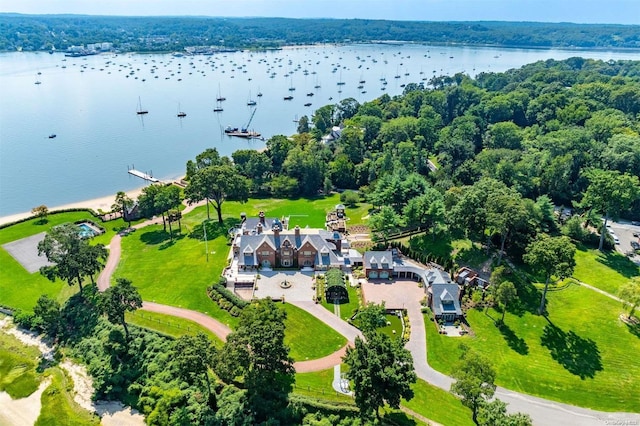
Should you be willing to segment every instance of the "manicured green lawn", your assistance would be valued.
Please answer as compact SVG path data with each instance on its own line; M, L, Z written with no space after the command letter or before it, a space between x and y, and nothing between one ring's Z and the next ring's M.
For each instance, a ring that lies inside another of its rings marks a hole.
M413 236L411 240L407 237L399 240L404 244L421 253L445 259L451 258L461 264L467 264L475 266L482 264L486 259L486 252L482 250L479 244L475 243L468 239L453 239L449 236L444 234L437 235L435 239L430 235L422 235Z
M402 338L402 322L400 318L396 315L391 314L387 314L385 317L388 324L378 329L378 331L382 333L387 335L392 338Z
M291 304L279 304L287 313L285 337L285 342L290 348L290 355L296 361L302 361L320 358L331 354L344 346L347 342L345 338L327 325L305 311Z
M299 394L326 400L344 403L353 403L353 398L342 394L335 391L332 386L334 372L332 368L330 369L309 373L297 373L295 377L296 380L293 392Z
M575 255L576 265L573 276L579 280L615 295L621 285L629 281L632 277L640 275L640 267L636 265L627 258L616 252L607 252L603 253L596 249L588 249L580 246Z
M78 406L73 399L73 395L69 393L73 386L72 381L66 376L64 371L57 367L54 367L48 370L48 375L52 381L50 385L45 390L41 398L42 406L40 414L35 424L37 426L41 426L70 425L68 426L100 425L100 420L98 416L92 414Z
M139 310L132 313L126 313L126 319L127 323L143 328L159 332L160 333L177 338L184 335L195 335L199 333L204 333L217 347L221 347L223 343L219 337L207 329L192 321L185 319L168 315L152 312Z
M447 426L474 426L470 410L462 405L460 401L451 394L434 386L422 380L418 380L413 386L414 396L410 401L402 400L401 405L425 417ZM336 392L332 387L333 375L333 368L317 372L296 374L296 381L293 393L326 400L347 403L353 402L353 398ZM395 410L385 410L389 412Z
M36 347L24 345L16 338L0 330L0 391L5 391L14 399L23 398L32 394L38 387L41 380L41 376L36 370L40 353Z
M414 392L414 397L409 401L403 400L401 404L415 412L427 418L446 426L474 426L470 410L462 405L459 399L458 399L450 393L434 386L419 378L412 388Z
M126 277L137 287L144 300L191 309L206 313L232 327L237 324L237 319L218 307L206 294L206 287L217 282L224 267L229 249L226 236L220 235L221 231L214 232L214 222L208 223L207 229L212 230L208 234L209 259L207 260L204 241L200 239L202 229L198 217L199 208L194 216L187 215L182 221L182 234L175 233L173 242L169 241L168 233L164 232L161 225L154 225L143 228L127 236L122 239L122 254L120 262L112 278Z
M429 362L434 368L447 374L451 374L451 367L459 355L459 344L463 343L485 355L494 362L497 373L496 383L510 389L580 406L607 411L640 411L640 400L637 396L640 392L640 364L637 357L640 352L640 339L629 330L618 318L623 309L620 304L591 290L573 284L564 290L549 292L548 297L549 322L545 318L526 311L518 314L507 313L505 320L506 327L499 331L494 322L502 314L490 309L487 316L483 311L473 310L468 313L468 320L476 336L456 338L439 335L432 322L426 322Z
M13 308L18 308L24 310L31 310L39 297L43 294L56 298L59 302L63 302L72 294L78 291L77 286L69 288L67 284L59 280L53 283L42 276L37 272L31 274L24 269L5 249L0 247L0 304ZM35 219L0 229L0 245L43 232L47 231L54 226L86 219L91 220L105 227L106 233L91 240L92 244L101 243L106 244L125 224L121 219L103 223L86 211L53 214L48 216L47 224L41 224Z

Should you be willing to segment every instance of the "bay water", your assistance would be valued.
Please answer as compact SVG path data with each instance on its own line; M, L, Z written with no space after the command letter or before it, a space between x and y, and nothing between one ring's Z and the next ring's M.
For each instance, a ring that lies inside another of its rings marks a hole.
M432 77L463 72L473 76L481 72L500 72L539 60L568 58L574 56L607 60L628 59L640 60L640 52L512 49L404 44L364 44L356 45L298 47L266 52L234 52L191 56L123 53L71 58L61 54L10 52L0 53L0 216L29 211L32 207L43 204L51 207L109 195L143 186L145 182L126 173L132 167L163 180L175 179L184 174L186 161L213 146L224 156L244 148L263 149L265 140L228 137L223 130L227 125L257 131L266 139L277 134L290 135L296 132L296 119L304 115L310 118L316 108L351 97L361 102L369 101L386 93L392 96L401 94L405 84L425 82ZM216 97L226 97L225 102L216 103ZM222 106L223 112L213 112L215 106ZM186 113L185 118L176 117L179 111ZM149 114L136 114L141 107ZM246 105L255 100L255 106Z

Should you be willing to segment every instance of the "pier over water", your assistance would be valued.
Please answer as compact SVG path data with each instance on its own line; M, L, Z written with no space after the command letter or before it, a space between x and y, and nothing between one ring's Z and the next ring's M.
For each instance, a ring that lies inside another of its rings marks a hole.
M152 173L147 173L136 170L133 165L132 167L128 167L128 173L132 175L142 179L153 183L157 183L161 182L160 180L152 176Z

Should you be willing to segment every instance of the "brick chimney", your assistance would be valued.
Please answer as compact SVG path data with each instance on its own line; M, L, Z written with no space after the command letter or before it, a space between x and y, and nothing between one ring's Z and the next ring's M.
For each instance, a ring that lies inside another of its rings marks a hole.
M295 237L299 238L300 236L300 228L297 224L294 229Z
M264 211L260 211L258 217L259 215L259 221L264 227L265 223L265 216Z
M256 227L256 231L259 236L260 233L261 235L263 231L263 227L261 223L258 223Z
M274 224L272 228L274 235L275 238L279 237L280 231L280 225L276 224Z

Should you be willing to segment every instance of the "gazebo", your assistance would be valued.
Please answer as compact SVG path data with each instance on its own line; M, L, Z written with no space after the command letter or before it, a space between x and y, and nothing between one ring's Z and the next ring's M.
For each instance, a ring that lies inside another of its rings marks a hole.
M325 274L325 298L327 302L332 302L337 303L349 300L346 284L341 270L336 268L328 270Z

